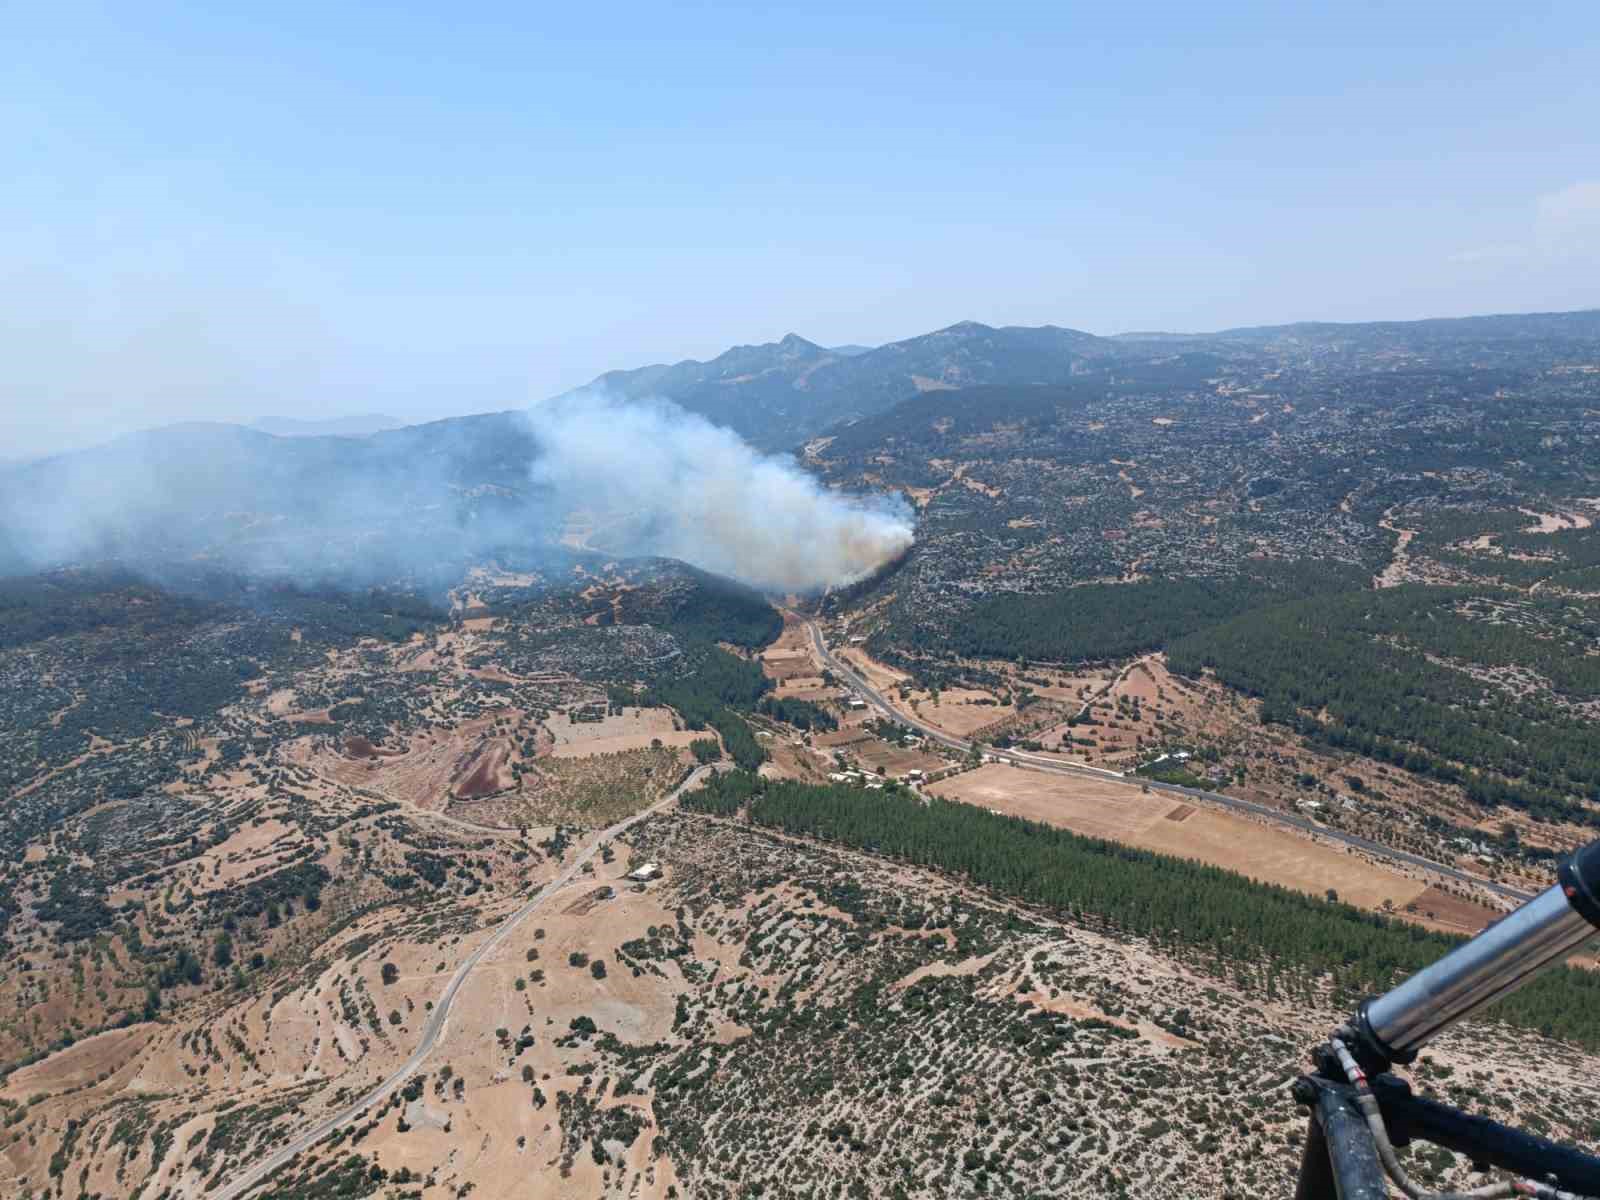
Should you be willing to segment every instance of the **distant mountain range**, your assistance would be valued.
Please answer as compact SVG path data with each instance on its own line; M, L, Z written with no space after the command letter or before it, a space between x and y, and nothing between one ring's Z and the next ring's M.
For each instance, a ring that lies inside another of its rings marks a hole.
M133 551L169 558L218 557L247 564L354 574L421 557L445 574L490 545L523 545L552 533L530 482L540 416L537 409L406 425L377 414L318 421L263 417L255 427L192 422L125 437L89 450L0 467L0 572ZM952 422L1030 406L1020 388L1068 389L1080 397L1192 394L1240 364L1289 371L1307 395L1334 377L1398 376L1420 370L1501 368L1509 380L1553 368L1586 372L1600 362L1600 311L1351 325L1312 323L1198 334L1146 333L1107 337L1056 327L990 327L970 321L877 348L823 347L795 334L769 344L734 347L714 359L607 372L594 385L629 398L666 398L770 450L795 452L825 434L864 453L896 427L936 409Z
M376 433L402 428L406 423L385 415L377 414L360 414L316 420L277 416L264 416L251 423L250 428L279 437L335 436L350 437L364 437Z
M691 360L604 373L590 385L633 398L661 397L736 431L765 450L790 450L833 427L882 413L920 392L985 385L1055 385L1153 374L1176 355L1203 355L1218 362L1263 351L1285 355L1368 355L1381 352L1448 359L1480 353L1489 360L1508 361L1535 351L1546 357L1593 353L1600 336L1600 309L1579 312L1344 324L1314 322L1200 333L1143 332L1105 337L1061 327L993 327L970 321L880 347L823 347L793 333L774 343L734 347L708 362Z

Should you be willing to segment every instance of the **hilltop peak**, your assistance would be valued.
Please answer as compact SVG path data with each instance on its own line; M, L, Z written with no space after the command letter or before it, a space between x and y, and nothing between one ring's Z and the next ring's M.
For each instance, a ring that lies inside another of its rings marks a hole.
M769 449L784 449L841 421L880 413L934 381L945 387L1016 383L1067 383L1090 361L1117 353L1117 344L1079 331L1054 327L996 327L965 319L939 330L875 347L849 346L826 348L790 330L776 342L733 346L709 362L689 361L607 373L596 383L621 395L664 397Z
M994 328L973 320L963 320L934 332L938 334L982 334L995 332Z

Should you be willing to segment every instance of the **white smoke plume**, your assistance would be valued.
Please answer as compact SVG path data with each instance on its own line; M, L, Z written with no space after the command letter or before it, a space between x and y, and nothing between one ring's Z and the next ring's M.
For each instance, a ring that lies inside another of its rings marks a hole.
M615 522L594 537L597 548L675 558L771 592L807 593L856 581L912 544L913 528L910 507L898 496L852 497L827 489L789 458L761 454L733 432L665 402L634 402L594 391L580 391L535 407L528 415L543 454L532 468L535 482L549 488L568 510L605 511Z
M596 515L585 545L608 554L675 558L770 591L809 593L860 578L911 544L911 509L898 497L853 498L824 487L789 459L759 454L735 434L665 403L637 404L586 392L520 411L484 414L359 437L281 438L228 424L176 426L113 440L104 446L0 470L0 576L68 564L113 562L156 577L199 567L338 587L409 586L441 592L482 562L520 563L519 569L564 568L554 543L575 511Z

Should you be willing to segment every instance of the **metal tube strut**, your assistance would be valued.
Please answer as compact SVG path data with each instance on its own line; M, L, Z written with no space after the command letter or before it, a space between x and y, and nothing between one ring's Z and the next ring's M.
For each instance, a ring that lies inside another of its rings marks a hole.
M1486 1117L1467 1113L1414 1094L1406 1082L1391 1075L1380 1075L1369 1081L1394 1140L1399 1146L1417 1138L1467 1156L1471 1161L1496 1166L1522 1177L1557 1184L1561 1189L1588 1196L1600 1196L1600 1159L1572 1148L1501 1124Z

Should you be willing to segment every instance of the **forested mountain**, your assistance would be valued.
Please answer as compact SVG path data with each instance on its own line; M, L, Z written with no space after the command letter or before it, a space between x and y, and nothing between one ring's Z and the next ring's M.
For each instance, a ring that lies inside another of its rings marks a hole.
M1600 702L1589 677L1600 613L1600 314L1591 312L1354 325L1303 324L1202 335L1146 334L1114 339L1127 352L1057 385L989 385L911 394L881 413L835 426L806 447L807 462L837 486L897 487L918 506L917 539L906 556L828 603L877 658L907 674L931 698L939 689L987 687L997 702L1053 676L1152 655L1197 686L1221 685L1203 722L1143 722L1126 739L1050 729L1048 706L995 723L994 734L1107 752L1104 765L1128 770L1182 744L1204 747L1213 785L1228 780L1277 805L1310 804L1393 846L1411 839L1431 856L1472 850L1478 863L1547 858L1600 820L1600 773L1591 750ZM1350 779L1376 781L1358 802ZM1239 716L1217 719L1214 704L1233 705Z
M769 449L796 450L808 439L828 435L823 460L875 487L860 465L887 449L897 459L889 471L869 472L886 483L927 486L938 473L927 460L965 454L982 438L1008 458L1023 450L1057 466L1132 455L1199 437L1195 452L1216 457L1224 439L1270 459L1291 453L1290 473L1320 472L1319 492L1343 485L1333 474L1357 464L1316 445L1284 441L1306 417L1265 420L1267 401L1336 416L1335 438L1365 438L1388 469L1469 463L1487 470L1511 457L1535 462L1545 432L1500 411L1465 440L1432 419L1445 414L1459 426L1467 406L1534 390L1565 407L1584 401L1587 365L1600 359L1600 313L1572 313L1361 325L1295 325L1200 335L1141 335L1110 339L1062 328L990 327L971 322L870 349L829 350L791 334L775 344L736 347L713 360L606 373L595 384L623 397L668 399ZM271 565L289 544L317 540L313 559L331 568L377 560L386 572L405 559L395 542L439 546L434 558L454 563L491 545L546 540L556 530L537 508L529 471L537 455L538 410L457 418L352 437L318 435L315 424L295 423L285 438L238 426L195 423L128 436L91 450L0 468L0 571L49 563L88 526L107 552L122 544L165 555L221 553ZM1434 409L1401 443L1380 437L1393 414L1422 404ZM1229 429L1223 417L1243 411L1245 424ZM1186 410L1178 428L1167 409Z
M1358 363L1392 372L1420 366L1519 365L1589 353L1600 336L1600 312L1575 312L1357 324L1313 323L1233 329L1214 333L1143 333L1104 337L1053 326L995 328L971 321L867 350L853 346L828 350L792 333L775 343L736 347L705 363L693 360L606 372L590 385L626 396L666 398L737 431L763 448L788 449L833 427L871 418L928 391L979 386L1083 383L1098 391L1126 391L1141 384L1170 386L1194 376L1214 375L1228 363L1261 355L1307 357L1324 365Z
M1574 313L1359 325L1296 325L1201 335L1141 335L1109 340L1121 356L1092 361L1071 379L1047 385L995 384L909 394L880 413L835 425L807 451L811 464L836 484L899 487L915 498L921 514L915 550L878 594L893 597L881 646L1071 659L1077 642L1049 647L1050 607L1083 612L1092 595L1065 592L1088 583L1213 580L1218 586L1293 579L1301 590L1365 587L1391 557L1400 526L1410 529L1438 573L1530 587L1555 574L1576 588L1596 562L1589 499L1600 494L1593 466L1595 391L1600 374L1600 313ZM1175 630L1195 618L1170 587ZM1105 654L1124 652L1115 635L1098 648ZM1084 629L1120 627L1084 618ZM1549 529L1529 524L1548 513Z
M787 449L837 423L868 417L920 392L985 384L1065 383L1094 364L1122 353L1113 342L1086 333L1049 326L993 328L971 321L872 349L826 350L792 333L775 344L737 347L708 362L690 361L603 374L592 386L631 397L662 397L726 426L764 448Z

